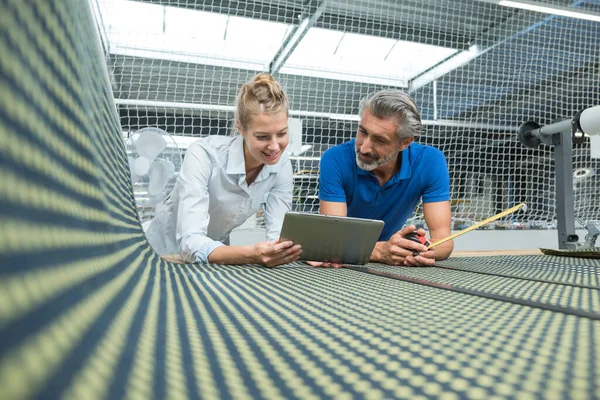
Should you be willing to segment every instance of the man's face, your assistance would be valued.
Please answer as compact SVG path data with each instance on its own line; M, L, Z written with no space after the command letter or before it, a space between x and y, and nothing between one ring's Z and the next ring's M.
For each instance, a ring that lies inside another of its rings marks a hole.
M396 122L390 119L380 119L376 117L367 109L363 112L356 137L356 161L359 168L368 171L372 171L391 162L395 162L397 155L413 141L413 138L406 139L401 142L396 132Z

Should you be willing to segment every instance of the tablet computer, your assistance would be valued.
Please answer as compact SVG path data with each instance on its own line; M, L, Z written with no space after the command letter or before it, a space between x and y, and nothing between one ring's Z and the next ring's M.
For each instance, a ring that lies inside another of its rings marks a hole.
M280 241L290 240L297 244L302 244L301 260L314 261L324 261L349 264L363 264L367 263L384 226L384 222L379 220L335 216L296 212L289 211L285 215L280 237Z

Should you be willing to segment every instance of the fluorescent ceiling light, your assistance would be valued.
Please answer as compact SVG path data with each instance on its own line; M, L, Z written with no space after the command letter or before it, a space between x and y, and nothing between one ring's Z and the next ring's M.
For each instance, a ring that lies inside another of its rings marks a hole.
M527 10L556 15L598 22L600 22L600 14L595 12L579 10L578 12L577 9L535 2L522 0L519 1L505 0L496 1L499 5L509 7Z

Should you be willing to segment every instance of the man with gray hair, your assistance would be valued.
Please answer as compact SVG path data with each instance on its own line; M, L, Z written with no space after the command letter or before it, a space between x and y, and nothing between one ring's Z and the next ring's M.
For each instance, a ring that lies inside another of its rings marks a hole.
M445 157L441 151L433 147L413 142L422 130L421 120L415 101L404 91L386 88L362 100L360 104L360 122L355 139L328 149L321 157L319 185L320 212L324 214L384 220L385 226L371 256L371 261L394 265L415 266L432 265L435 261L448 258L453 249L452 240L430 250L422 244L406 238L408 234L416 231L415 226L403 226L422 198L425 219L430 235L430 243L450 235L451 218L449 176ZM315 266L332 266L328 263L314 263ZM423 236L427 233L420 228L417 233Z

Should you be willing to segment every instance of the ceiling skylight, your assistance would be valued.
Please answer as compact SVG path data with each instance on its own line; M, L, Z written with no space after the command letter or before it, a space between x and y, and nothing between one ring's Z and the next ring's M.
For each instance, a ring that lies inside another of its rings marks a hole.
M285 24L270 22L174 7L163 6L123 0L99 0L107 5L103 11L103 19L109 42L111 53L181 61L213 65L251 69L260 69L271 60L285 38L288 28Z
M427 45L384 38L313 28L307 34L290 57L281 72L286 73L380 84L406 87L408 80L456 52L456 50Z
M292 26L285 24L147 3L123 0L98 0L101 12L101 19L111 54L117 54L255 70L264 70L282 45ZM316 28L312 28L306 34L281 69L281 73L406 87L410 79L452 55L457 50L391 39Z

